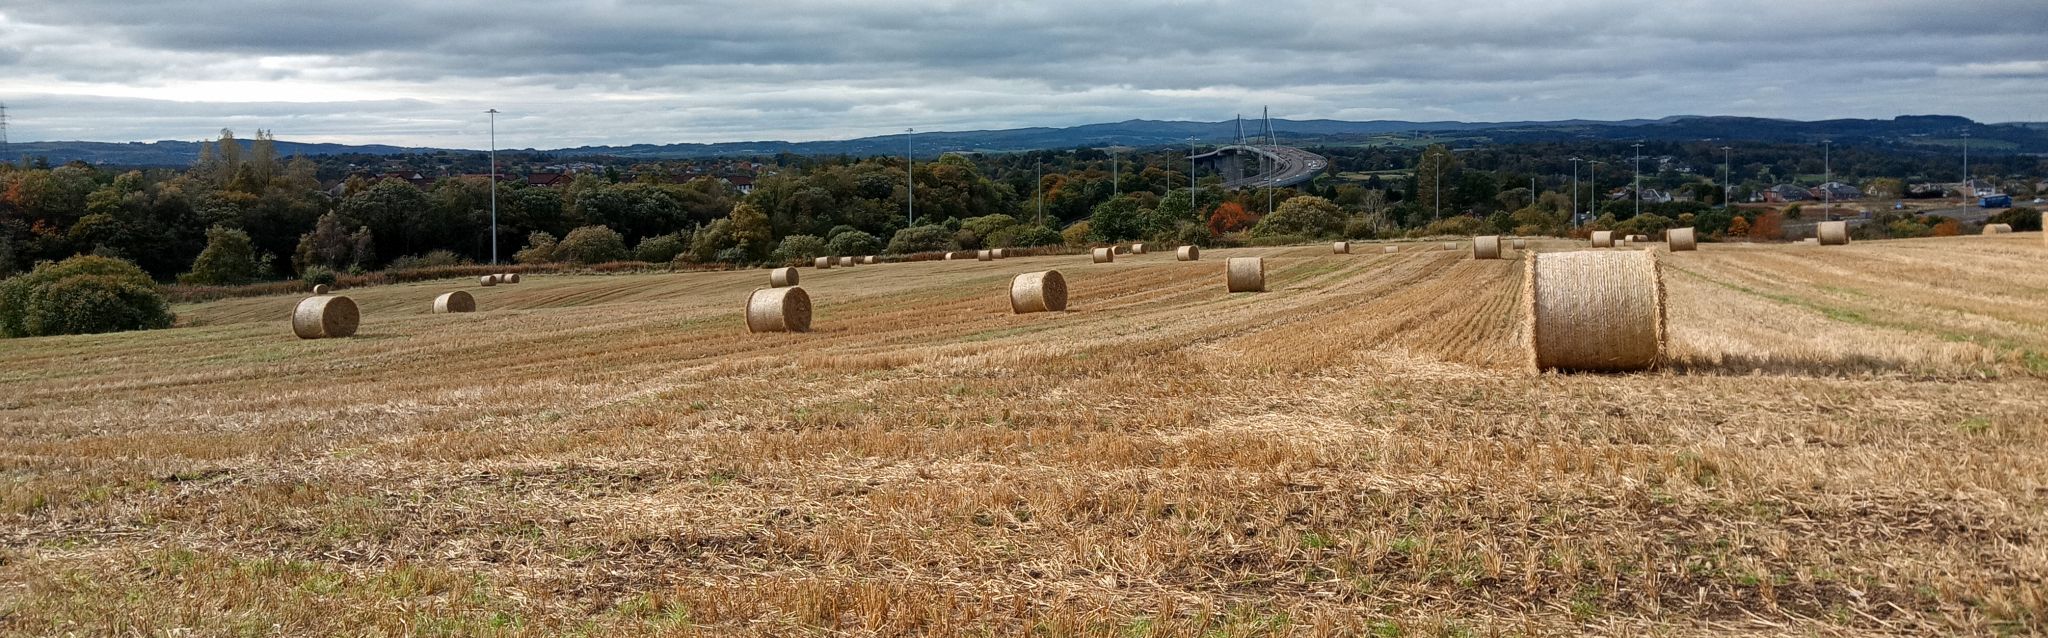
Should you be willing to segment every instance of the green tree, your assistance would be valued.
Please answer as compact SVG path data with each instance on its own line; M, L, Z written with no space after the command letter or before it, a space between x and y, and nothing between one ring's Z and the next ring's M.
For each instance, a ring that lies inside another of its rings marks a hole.
M118 331L167 328L174 320L167 301L152 280L140 268L124 260L89 255L72 257L61 262L43 262L30 272L0 282L0 335L15 337L101 333Z
M555 261L555 250L558 245L558 240L554 235L543 231L535 231L529 234L526 247L514 254L513 258L516 263L529 264L546 263Z
M958 249L952 238L952 233L941 225L922 225L898 230L886 247L886 253L900 255L926 252L947 251Z
M623 237L612 229L602 226L585 226L573 230L559 242L552 254L556 260L581 264L592 264L623 260L629 257Z
M828 255L830 251L825 240L815 235L791 235L784 238L771 256L772 260L778 263L806 263L820 256Z
M636 260L654 263L668 263L688 248L688 239L683 233L669 233L644 238L634 247L633 256Z
M256 255L249 235L241 230L215 226L207 230L208 244L192 264L191 271L180 277L180 282L199 285L241 285L255 280L267 267L265 260L259 259Z
M862 231L854 231L838 234L827 243L832 254L847 256L858 256L875 254L881 251L882 245L880 238Z
M1343 230L1344 216L1340 208L1329 200L1315 196L1301 196L1290 199L1278 207L1273 213L1262 218L1250 231L1253 237L1266 237L1292 235L1314 238L1335 236Z
M1439 192L1447 200L1455 195L1457 187L1453 180L1462 170L1462 160L1441 144L1431 144L1416 161L1413 198L1424 212L1434 215L1439 208L1438 203ZM1456 211L1453 206L1445 205L1440 207L1445 214Z
M1144 238L1147 232L1145 215L1138 209L1136 199L1129 197L1119 197L1105 202L1095 207L1090 216L1089 223L1093 235L1092 240L1102 242L1116 242Z

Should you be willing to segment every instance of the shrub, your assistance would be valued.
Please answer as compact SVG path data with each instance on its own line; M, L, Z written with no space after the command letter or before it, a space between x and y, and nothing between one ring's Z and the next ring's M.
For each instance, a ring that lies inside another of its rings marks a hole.
M1071 225L1060 233L1064 245L1077 248L1087 246L1092 240L1093 234L1091 222L1084 220Z
M551 233L536 231L529 235L527 247L515 253L513 257L515 262L523 264L545 263L555 261L554 252L558 245L556 238Z
M971 233L985 242L987 238L997 232L1017 225L1018 221L1012 216L1005 214L992 214L983 216L961 220L960 230Z
M845 256L854 256L869 255L878 253L882 247L880 239L868 233L856 230L839 234L828 241L827 246L833 254Z
M1153 239L1160 244L1159 248L1169 250L1181 245L1192 245L1207 248L1213 245L1214 235L1210 232L1210 228L1204 224L1188 221L1182 221L1171 230L1160 233Z
M332 270L323 266L311 266L301 273L301 280L309 286L325 284L331 286L337 283L337 276Z
M829 249L825 240L813 235L792 235L784 238L772 255L772 259L781 263L809 262L816 257L826 255Z
M403 256L393 260L386 269L396 271L446 267L462 265L469 261L448 250L437 249L420 256Z
M1130 197L1119 197L1099 204L1092 210L1089 225L1093 232L1092 240L1103 242L1116 242L1144 237L1146 230L1146 219L1149 215L1138 208L1136 200Z
M1280 246L1305 244L1313 242L1315 238L1299 235L1274 235L1258 236L1254 235L1250 241L1251 246Z
M2008 209L1990 217L1988 223L2002 223L2011 225L2013 231L2018 232L2042 231L2040 211L2029 207L2016 207Z
M670 234L655 235L642 238L634 249L634 258L640 261L656 263L669 262L687 249L688 243L682 233L668 233Z
M1912 238L1933 236L1934 231L1931 227L1912 219L1901 219L1890 223L1886 226L1890 236L1894 238Z
M824 235L824 240L828 241L843 233L851 231L858 231L858 229L849 225L841 224L833 227Z
M245 231L214 225L207 231L208 243L192 264L192 270L179 278L182 283L201 285L237 285L244 284L254 281L267 264L257 258L250 236Z
M1212 234L1219 235L1242 231L1251 227L1259 221L1259 217L1246 211L1243 206L1235 202L1226 202L1216 207L1208 218L1207 225Z
M1483 223L1477 218L1464 215L1457 215L1434 222L1424 227L1417 236L1471 236L1483 234Z
M153 281L140 268L124 260L95 256L77 256L55 263L43 262L31 272L0 282L0 334L10 337L86 334L169 327L174 319L167 302Z
M629 256L622 235L605 226L593 225L574 229L555 247L554 254L556 260L580 264L590 264L624 260Z
M952 250L958 248L951 237L952 233L943 226L933 225L922 225L899 230L887 245L886 252L892 254L906 254Z
M1960 220L1952 219L1946 219L1934 225L1932 229L1932 235L1937 237L1956 236L1961 234L1961 225Z
M1030 247L1059 245L1063 243L1063 237L1059 232L1042 225L1021 225L1006 230L997 234L1002 235L1007 234L1003 242L997 245L1003 247Z
M1348 239L1363 240L1377 239L1379 235L1377 225L1370 219L1363 217L1356 217L1346 222L1342 236Z
M1343 229L1344 219L1341 209L1327 199L1315 196L1298 196L1285 201L1271 214L1264 217L1250 230L1254 237L1285 235L1296 235L1312 238L1335 236Z

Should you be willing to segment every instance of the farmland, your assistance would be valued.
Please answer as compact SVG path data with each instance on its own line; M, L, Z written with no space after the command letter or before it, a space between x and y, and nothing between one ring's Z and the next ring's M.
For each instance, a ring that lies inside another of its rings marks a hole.
M1623 375L1532 374L1522 347L1521 257L1482 262L1432 243L1331 255L1327 246L1217 250L1181 263L1167 250L1091 265L1086 255L896 264L801 272L817 310L811 334L746 334L740 308L767 272L542 276L491 289L451 280L347 290L365 316L356 338L298 341L285 321L298 297L233 299L179 307L179 329L0 341L0 634L286 634L1059 635L2020 634L2048 631L2048 251L2029 233L1813 246L1715 244L1664 258L1671 340L1659 370ZM1070 312L1011 315L1005 290L1012 274L1049 268L1067 275ZM1223 259L1265 255L1268 293L1224 293ZM457 287L475 294L480 314L433 315L429 301ZM1537 250L1579 249L1584 243L1548 239Z

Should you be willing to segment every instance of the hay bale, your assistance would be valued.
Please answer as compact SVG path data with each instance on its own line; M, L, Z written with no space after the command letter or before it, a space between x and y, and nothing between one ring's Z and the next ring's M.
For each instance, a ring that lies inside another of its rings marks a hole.
M1026 273L1018 275L1013 279L1010 291L1011 305L1014 313L1019 314L1050 311L1054 312L1063 311L1067 308L1067 288L1063 276L1056 269L1040 272Z
M1338 241L1332 243L1332 250L1333 254L1350 254L1350 243L1347 241Z
M1176 257L1178 261L1194 261L1199 260L1200 251L1199 247L1192 245L1180 246L1176 251Z
M1846 245L1850 241L1845 221L1823 221L1818 224L1817 232L1820 245Z
M1526 240L1522 238L1516 238L1511 241L1512 248L1516 250L1522 250L1526 248Z
M1226 282L1228 292L1265 292L1265 278L1262 257L1234 257L1226 260Z
M476 303L473 296L465 291L452 291L441 295L436 298L433 305L433 312L437 314L458 313L467 313L476 311Z
M485 275L479 277L478 281L481 286L488 287L497 285L498 279L496 275Z
M1650 240L1647 235L1637 234L1633 235L1629 235L1627 239L1631 244L1644 243L1648 243Z
M1592 246L1598 248L1610 248L1614 247L1614 239L1612 231L1599 230L1591 232L1591 238Z
M518 284L521 280L520 274L516 273L505 273L499 275L500 282L508 284Z
M873 265L879 263L877 257L872 255L861 257L859 263L867 265Z
M295 310L292 319L293 332L302 339L339 338L352 336L356 332L360 319L359 307L347 296L321 295L302 300Z
M838 265L842 267L854 267L857 263L855 258L850 256L838 257Z
M317 284L312 287L311 292L314 295L325 295L330 293L330 286L326 284Z
M2008 224L1987 224L1983 229L1983 234L1987 235L2004 234L2013 232L2012 227Z
M1388 245L1383 247L1382 253L1398 253L1400 248L1396 245Z
M1104 247L1092 249L1092 259L1093 263L1113 263L1115 254L1114 248Z
M1666 237L1669 250L1674 252L1683 251L1696 251L1696 237L1694 228L1690 227L1667 230Z
M795 286L799 284L799 269L792 267L784 267L771 269L770 278L771 287L777 288Z
M829 269L833 267L835 261L830 257L821 257L814 258L814 267L818 269Z
M1444 250L1457 250L1459 247L1459 243L1454 241L1447 241L1443 242L1442 246Z
M976 257L978 261L991 261L995 258L993 251L987 249L977 250Z
M943 260L951 260L955 259L955 252L949 252L944 253Z
M1664 294L1659 265L1654 252L1608 252L1582 251L1532 254L1525 267L1524 293L1527 297L1525 323L1530 359L1536 369L1603 372L1640 370L1652 367L1659 361L1666 338Z
M990 249L991 254L994 259L1003 259L1007 258L1007 249L1003 248Z
M808 332L810 328L812 308L808 294L800 287L791 287L757 289L749 296L746 309L746 323L750 333L771 332Z
M1501 259L1501 238L1497 236L1475 236L1473 240L1473 258L1482 260Z
M1806 238L1800 242L1803 245L1820 245L1821 242L1819 238Z
M1146 247L1144 243L1133 243L1130 248L1130 252L1133 254L1146 254Z
M1631 242L1626 238L1622 238L1614 241L1615 247L1619 248L1628 246Z

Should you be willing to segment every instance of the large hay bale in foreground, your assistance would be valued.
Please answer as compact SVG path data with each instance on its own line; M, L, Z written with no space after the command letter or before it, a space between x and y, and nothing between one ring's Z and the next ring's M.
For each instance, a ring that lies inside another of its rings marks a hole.
M1350 243L1347 241L1338 241L1332 243L1332 250L1333 254L1350 254Z
M1602 248L1609 248L1614 247L1614 237L1612 231L1599 230L1591 232L1591 242L1593 247Z
M330 293L330 286L327 284L315 284L311 290L311 294L316 295L325 295Z
M1666 338L1663 285L1655 252L1614 252L1579 251L1558 253L1537 253L1526 261L1524 289L1527 296L1525 327L1531 361L1536 369L1604 372L1642 370L1657 364Z
M1067 288L1063 276L1056 270L1019 274L1013 280L1010 290L1011 305L1014 313L1020 314L1051 311L1056 312L1065 310L1067 306Z
M2004 234L2013 232L2012 227L2008 224L1988 224L1984 226L1982 235Z
M518 284L521 280L520 274L516 273L504 273L499 275L499 279L501 283L512 284Z
M1130 252L1133 254L1146 254L1146 245L1143 243L1133 243L1130 248Z
M1199 260L1200 251L1199 247L1192 245L1180 246L1176 251L1176 259L1179 261L1192 261Z
M1821 245L1847 245L1850 241L1846 221L1823 221L1818 224L1817 231L1817 237Z
M991 261L995 258L992 250L985 249L977 250L976 257L978 261Z
M338 338L352 336L356 331L361 317L357 305L347 296L323 295L310 297L301 301L296 308L292 317L293 332L302 339Z
M832 268L835 262L834 258L821 256L814 259L814 267L817 269L828 269Z
M801 287L791 286L780 288L764 288L755 290L748 299L746 310L746 323L750 333L771 332L809 332L812 310L809 296Z
M1696 237L1694 228L1690 227L1671 229L1666 232L1666 239L1669 250L1674 252L1683 251L1696 251Z
M1526 248L1526 240L1522 238L1513 238L1511 244L1513 249L1522 250Z
M1092 263L1113 263L1115 255L1115 249L1108 247L1101 247L1092 250Z
M478 282L481 286L490 287L497 285L498 279L496 275L485 275L478 278Z
M1226 267L1226 283L1228 292L1263 292L1265 288L1265 278L1262 257L1235 257L1227 259Z
M798 285L800 278L798 269L794 267L783 267L771 270L770 277L771 286L776 288L794 286Z
M476 311L476 303L473 296L465 291L452 291L438 296L433 303L433 312L437 314L458 313L467 313Z
M1497 236L1475 236L1473 240L1473 258L1483 260L1501 259L1501 238Z

